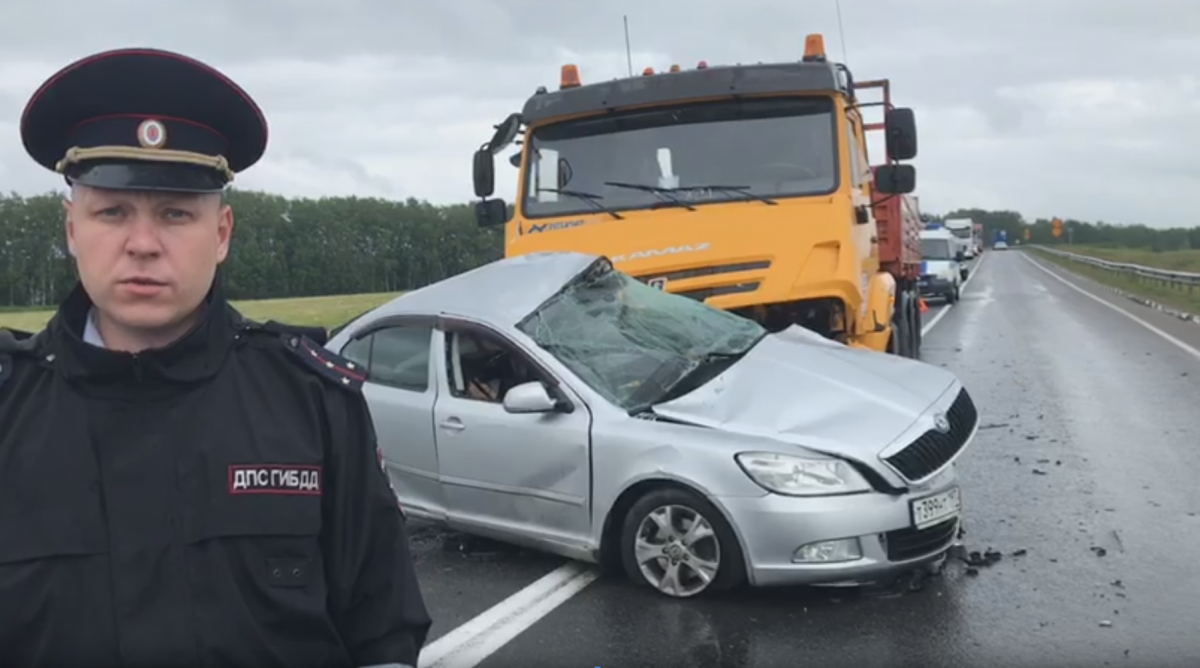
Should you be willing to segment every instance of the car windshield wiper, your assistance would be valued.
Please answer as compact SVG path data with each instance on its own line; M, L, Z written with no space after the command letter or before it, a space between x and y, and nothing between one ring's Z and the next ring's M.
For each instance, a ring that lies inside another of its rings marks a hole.
M655 194L665 201L675 206L679 206L691 211L696 211L695 207L681 200L673 194L677 189L659 187L640 184L620 182L604 182L604 185L621 188L632 189Z
M548 192L578 198L588 203L598 210L606 213L618 220L624 219L624 217L612 209L601 204L598 200L603 199L603 196L591 193L573 190L549 188L538 188L536 192Z
M778 202L762 195L748 192L751 186L733 185L717 185L705 184L703 185L689 186L686 190L697 189L706 189L713 190L730 194L741 195L746 201L753 200L760 201L768 205L777 205Z

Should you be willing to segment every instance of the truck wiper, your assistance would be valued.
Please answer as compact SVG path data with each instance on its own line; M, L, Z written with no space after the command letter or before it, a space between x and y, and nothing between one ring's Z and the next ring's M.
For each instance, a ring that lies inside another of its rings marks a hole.
M604 185L615 187L632 189L652 193L673 205L683 207L690 211L696 211L695 207L681 200L673 194L677 189L666 188L633 183L615 182L604 182Z
M764 196L749 192L750 186L716 185L706 185L691 186L687 189L707 189L730 194L740 195L746 200L755 200L760 201L768 205L778 205L777 201Z
M538 188L536 192L548 192L577 198L582 200L593 206L597 210L607 213L614 218L620 220L625 218L612 209L601 204L598 200L603 199L602 195L579 191L562 189L548 188Z

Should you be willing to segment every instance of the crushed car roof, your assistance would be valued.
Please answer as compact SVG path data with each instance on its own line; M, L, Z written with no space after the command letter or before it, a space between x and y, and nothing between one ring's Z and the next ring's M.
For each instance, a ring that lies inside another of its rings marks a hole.
M515 324L560 290L564 284L586 269L602 256L570 252L545 252L528 254L496 261L404 294L382 305L368 314L372 320L395 315L458 315L476 318L502 325Z

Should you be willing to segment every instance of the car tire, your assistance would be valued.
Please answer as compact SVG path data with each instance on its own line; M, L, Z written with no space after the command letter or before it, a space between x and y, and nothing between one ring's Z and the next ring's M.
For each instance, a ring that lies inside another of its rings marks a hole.
M676 487L667 487L651 491L634 503L624 518L621 536L621 559L627 576L636 584L653 587L664 595L676 598L689 598L705 593L732 590L745 582L746 570L742 550L735 534L723 515L713 504L694 492ZM700 529L701 537L690 542L686 540L692 528ZM670 528L670 533L664 535L659 527L665 522ZM674 581L665 576L675 573Z

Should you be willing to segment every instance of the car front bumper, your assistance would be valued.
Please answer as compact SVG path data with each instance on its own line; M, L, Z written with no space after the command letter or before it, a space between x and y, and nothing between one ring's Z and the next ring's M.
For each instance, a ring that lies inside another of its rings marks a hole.
M919 288L921 296L938 296L954 293L954 282L949 279L938 277L922 277L919 282Z
M747 563L749 581L756 586L869 584L884 581L903 572L936 562L956 540L961 522L961 513L919 530L915 528L911 508L912 501L938 495L958 487L954 467L949 468L932 481L903 495L892 496L876 492L843 496L798 498L771 494L760 497L718 497L740 539ZM842 539L857 539L861 556L853 560L837 562L797 561L797 551L804 546Z

